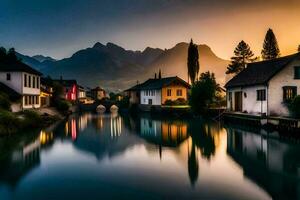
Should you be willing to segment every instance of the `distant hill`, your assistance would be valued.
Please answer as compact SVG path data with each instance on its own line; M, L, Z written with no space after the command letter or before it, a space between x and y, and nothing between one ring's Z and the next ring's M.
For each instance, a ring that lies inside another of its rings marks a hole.
M40 62L49 61L56 61L56 60L48 56L38 55L33 56L31 57L33 58Z
M163 76L172 76L176 75L186 80L187 78L187 55L188 43L179 43L172 48L163 50L158 48L147 47L144 51L135 51L127 50L113 43L108 43L105 45L97 43L92 47L80 50L73 54L71 57L60 60L46 59L47 57L38 56L30 57L22 55L21 57L24 62L36 68L45 74L55 78L62 76L67 79L77 79L80 84L92 87L99 85L110 90L122 90L134 85L137 81L141 82L153 76L161 68ZM200 71L203 72L209 70L215 73L219 83L224 84L225 76L225 71L229 61L217 57L207 45L199 45Z

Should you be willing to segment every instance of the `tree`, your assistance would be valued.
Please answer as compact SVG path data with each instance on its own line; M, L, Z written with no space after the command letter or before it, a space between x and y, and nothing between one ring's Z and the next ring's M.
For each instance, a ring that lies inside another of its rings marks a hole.
M10 48L8 52L7 53L7 60L9 61L13 61L13 62L18 60L18 59L16 55L15 49L14 48Z
M280 56L280 52L277 41L275 34L274 34L272 29L269 29L266 34L264 41L262 52L261 52L263 60L268 60L272 59L277 58Z
M227 68L226 74L237 74L243 70L244 69L245 69L247 63L255 61L257 58L252 57L254 56L254 55L250 48L250 47L247 43L242 40L237 46L234 51L234 55L236 56L231 57L231 62Z
M161 79L162 77L161 73L161 69L159 69L158 79Z
M6 53L6 49L4 47L0 47L0 61L4 61L6 58L7 54Z
M195 44L193 44L193 42L192 38L188 49L188 58L187 62L188 74L188 83L190 78L192 84L194 84L197 78L198 78L199 70L200 66L199 65L199 61L198 46Z
M202 73L200 76L199 80L194 83L192 87L191 92L190 100L189 102L192 108L192 109L195 113L199 113L203 114L216 97L216 94L218 90L219 86L216 81L214 73L210 73L208 70L208 72Z
M297 51L300 52L300 45L298 45Z

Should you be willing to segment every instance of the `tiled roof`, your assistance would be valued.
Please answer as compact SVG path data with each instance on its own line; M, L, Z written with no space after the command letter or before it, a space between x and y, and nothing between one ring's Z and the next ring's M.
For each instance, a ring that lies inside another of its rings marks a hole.
M164 87L169 85L175 81L177 81L181 83L187 87L188 88L190 88L190 85L186 82L180 78L176 76L172 77L168 77L159 79L149 79L143 83L141 84L136 85L131 88L130 88L125 91L143 90L160 89Z
M248 67L242 71L237 75L227 82L225 86L227 88L234 87L249 86L254 85L265 84L275 75L279 72L292 61L296 59L296 58L300 58L300 53L296 53L298 54L295 54L279 58L265 61L250 63L246 66Z
M42 75L42 73L36 70L20 61L9 62L7 61L4 61L0 62L0 71L3 72L25 72L37 75Z

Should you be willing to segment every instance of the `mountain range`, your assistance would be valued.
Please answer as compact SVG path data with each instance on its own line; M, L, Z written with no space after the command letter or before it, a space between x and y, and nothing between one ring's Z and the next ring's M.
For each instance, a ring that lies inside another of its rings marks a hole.
M98 42L93 46L76 52L71 57L58 60L46 56L38 55L31 57L17 53L17 56L25 63L42 72L45 76L49 75L53 78L58 78L61 76L65 79L76 79L80 85L92 87L100 86L111 91L123 90L145 80L153 77L161 68L162 76L178 76L186 80L187 78L187 59L188 43L179 43L169 49L163 49L147 47L144 51L137 51L127 50L113 43L102 44ZM198 45L200 65L200 72L211 71L215 73L218 82L223 85L225 81L225 72L229 61L220 58L215 55L209 46L204 45Z

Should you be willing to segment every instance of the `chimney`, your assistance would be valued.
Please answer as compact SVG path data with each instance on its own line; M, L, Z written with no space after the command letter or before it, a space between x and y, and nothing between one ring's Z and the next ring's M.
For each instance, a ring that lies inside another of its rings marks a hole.
M159 72L158 79L161 79L162 77L161 73L161 69L159 69Z
M157 73L155 73L155 77L153 78L157 79Z

